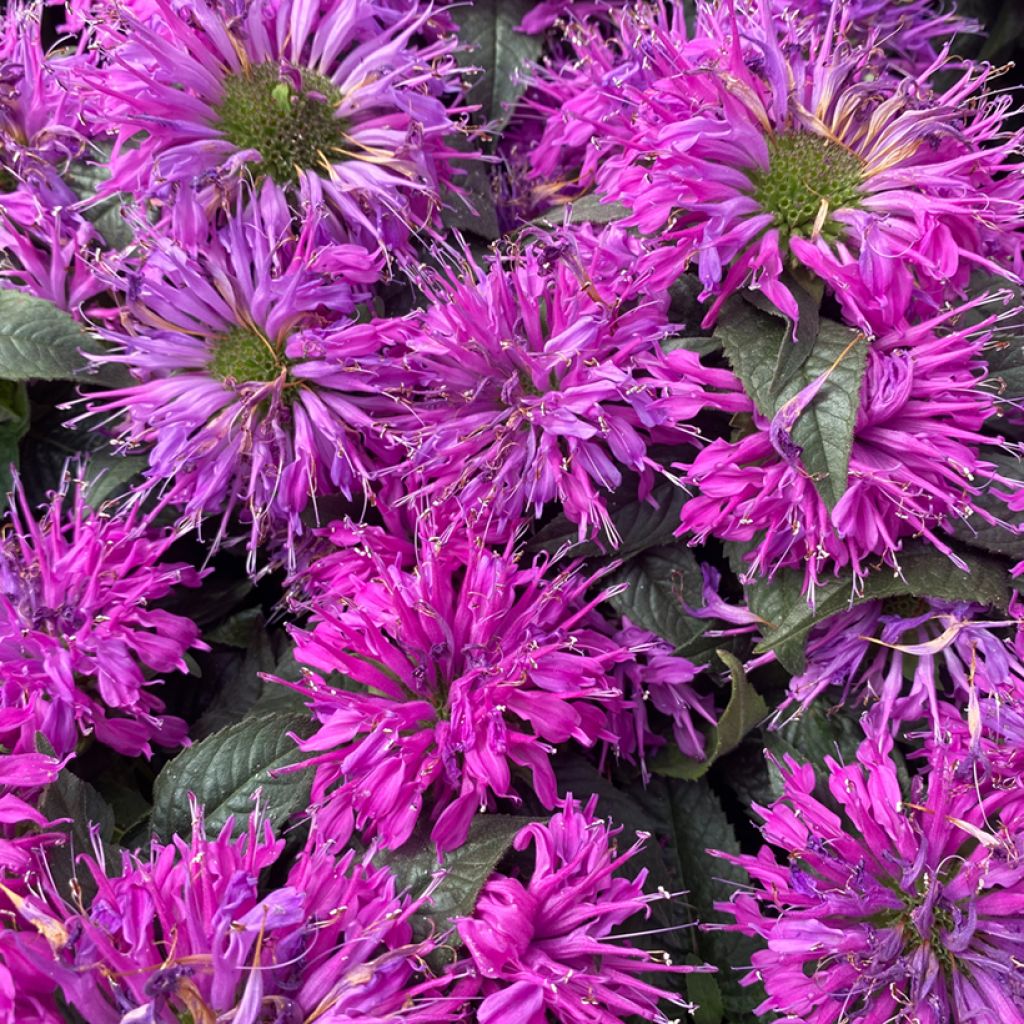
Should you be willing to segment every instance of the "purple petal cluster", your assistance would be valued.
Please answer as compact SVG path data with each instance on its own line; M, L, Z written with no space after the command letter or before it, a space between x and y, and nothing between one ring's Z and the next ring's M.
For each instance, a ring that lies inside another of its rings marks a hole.
M265 185L247 208L193 251L155 232L145 236L148 249L138 266L128 264L119 282L126 292L122 327L102 332L118 348L105 360L127 366L140 383L91 396L90 413L111 415L123 450L149 449L150 478L193 525L212 515L221 518L220 535L236 510L247 520L251 558L260 543L281 533L290 544L304 530L302 514L322 491L351 493L364 490L373 459L373 413L391 407L374 366L378 345L372 333L345 330L379 274L379 261L359 245L332 243L322 235L322 221L310 215L296 225L280 192Z
M429 7L364 1L323 5L309 0L272 0L224 5L207 0L187 5L154 0L138 10L120 8L115 19L102 18L95 35L100 57L86 84L91 93L104 99L95 116L117 137L107 189L151 198L181 225L177 201L182 192L194 195L208 215L232 202L248 183L266 183L294 206L315 207L331 236L387 251L406 248L410 233L433 226L440 210L442 187L452 182L452 150L447 139L457 130L456 111L443 102L460 90L451 37L416 44L433 17Z
M937 1022L1019 1020L1024 1010L1024 984L1020 966L1024 943L1019 911L1024 902L1024 816L1019 794L999 790L981 793L956 778L956 762L937 750L926 782L904 797L889 741L863 742L852 765L826 758L827 789L821 789L812 767L787 757L782 765L783 795L770 807L756 807L767 844L758 855L725 856L748 872L753 884L718 907L736 919L732 928L762 938L766 947L755 954L748 982L763 981L767 997L759 1010L814 1024L825 1024L843 1015L860 1020L917 1019Z
M704 367L694 353L679 349L666 355L659 344L669 329L666 317L667 296L649 296L634 271L639 254L635 243L622 231L613 227L597 235L588 230L525 246L466 279L440 280L426 287L431 304L401 321L380 325L406 347L401 366L411 407L407 416L396 418L391 436L406 452L396 471L404 476L408 500L427 499L433 507L455 506L457 515L507 532L528 516L539 517L554 502L578 528L581 539L603 529L614 544L616 531L607 512L605 494L619 488L628 472L636 476L639 498L646 499L657 476L672 475L650 455L654 445L690 446L701 440L693 421L705 406L741 409L744 401L729 374Z
M247 829L233 839L231 821L214 837L208 837L201 817L197 817L191 839L153 845L147 853L125 854L118 866L97 857L82 857L97 892L87 905L68 904L44 873L39 890L18 903L21 917L46 937L51 948L41 962L67 1002L88 1021L117 1020L131 1024L224 1019L246 1022L306 1020L311 1013L331 1023L392 1019L432 1023L453 1019L453 1003L437 991L441 982L424 976L424 959L434 944L413 940L409 918L423 901L398 893L392 872L350 852L338 853L330 842L309 842L277 886L266 892L259 881L281 858L284 846L254 813Z
M476 544L432 547L428 542L419 547L416 565L408 571L369 551L376 573L371 585L340 601L336 591L313 603L312 629L294 632L296 659L320 673L337 673L344 677L336 686L314 671L298 686L308 697L320 728L300 745L318 768L312 794L333 834L348 837L354 825L392 849L404 845L421 817L432 823L431 837L441 853L463 844L475 812L493 806L496 799L519 801L512 769L524 769L531 775L533 792L545 807L553 807L559 794L550 759L556 745L572 741L587 747L614 739L606 710L621 698L610 668L632 654L606 636L600 621L591 621L592 609L607 592L588 599L585 592L595 581L574 564L549 572L546 558L522 563L514 549L495 550Z
M702 969L673 963L666 952L658 956L617 939L616 929L650 914L649 903L666 895L644 893L645 868L629 881L620 871L650 837L640 837L626 852L618 852L614 839L621 832L596 816L596 797L583 806L568 798L549 822L527 824L514 839L515 850L533 848L534 866L527 879L494 874L482 890L472 915L457 921L458 934L467 946L469 960L479 977L483 996L475 1019L483 1024L514 1020L515 1024L543 1024L552 1019L569 1024L611 1024L630 1016L664 1024L669 1020L660 1007L667 994L653 982L658 972L686 972ZM671 1001L682 1009L691 1009L680 996Z
M136 510L121 515L89 507L84 489L66 470L61 488L37 518L19 484L14 491L0 544L0 740L14 753L34 753L39 733L60 756L71 753L84 735L124 754L150 756L153 744L174 748L186 741L187 723L165 712L164 704L151 688L161 680L152 676L186 669L185 656L189 649L203 646L195 623L158 605L179 587L198 587L202 574L186 563L163 561L176 535L155 525L152 517Z
M810 596L823 576L844 567L863 577L878 559L896 568L906 539L919 537L956 562L948 535L954 526L968 520L997 525L1012 517L1012 505L1019 488L985 458L1000 446L1000 438L982 432L1000 411L994 389L986 385L987 366L983 354L992 332L958 322L955 309L911 325L905 323L871 338L850 454L847 488L831 509L801 461L799 448L786 440L782 413L768 421L749 404L753 427L737 440L716 438L685 469L684 480L699 492L683 507L680 530L703 539L710 535L751 544L747 570L752 576L771 575L783 566L802 569ZM996 498L1002 517L981 496Z

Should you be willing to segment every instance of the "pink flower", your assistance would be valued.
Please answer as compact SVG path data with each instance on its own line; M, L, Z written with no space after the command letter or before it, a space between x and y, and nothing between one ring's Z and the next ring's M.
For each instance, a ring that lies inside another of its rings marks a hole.
M678 995L661 990L649 977L659 972L693 972L712 968L671 964L666 953L658 956L619 939L613 931L639 914L649 915L648 903L666 894L645 895L646 868L629 880L620 871L649 837L641 836L628 850L619 854L615 840L621 832L595 816L596 796L583 807L569 797L549 822L526 825L514 839L516 851L534 846L535 865L527 880L496 873L484 886L472 915L456 922L485 995L475 1018L480 1024L544 1024L555 1019L562 1024L616 1024L629 1017L666 1024L668 1019L660 1008L663 1001L692 1010Z

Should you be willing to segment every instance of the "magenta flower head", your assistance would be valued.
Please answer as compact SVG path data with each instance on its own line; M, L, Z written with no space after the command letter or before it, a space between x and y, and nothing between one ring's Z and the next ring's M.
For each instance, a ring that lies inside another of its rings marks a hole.
M534 864L527 878L494 873L481 892L472 915L457 921L458 933L467 946L469 963L479 976L484 997L477 1010L478 1024L619 1024L629 1018L668 1024L662 1003L692 1010L678 995L660 989L650 978L659 972L692 972L712 969L694 965L673 965L667 953L655 954L635 947L614 932L628 920L651 913L648 904L669 894L645 894L646 868L625 877L622 870L649 837L642 834L628 850L619 853L615 838L623 831L595 816L596 796L583 807L569 797L548 823L530 823L517 834L513 847L520 852L533 846Z
M89 508L85 488L67 472L41 517L36 518L17 482L0 542L0 717L4 746L19 752L35 751L35 733L41 733L60 756L73 751L82 735L94 734L97 741L127 755L151 754L151 743L174 748L186 739L185 722L163 714L164 704L151 690L159 681L152 674L186 670L185 653L189 648L205 648L193 621L160 608L158 603L180 586L197 586L203 574L184 564L161 561L176 537L172 532L154 527L152 517L135 509L116 511Z
M174 206L177 190L194 190L209 213L244 180L269 183L295 206L316 206L336 239L357 241L377 251L405 248L410 231L433 225L439 212L441 187L451 181L453 152L444 140L457 129L445 100L457 97L460 87L452 37L437 37L421 44L415 39L433 18L430 6L390 5L371 1L318 3L305 0L260 0L242 5L202 1L186 5L152 0L159 16L144 18L124 10L116 21L95 26L103 57L87 85L102 101L97 114L106 129L117 133L108 191L126 191Z
M119 444L125 449L148 448L150 480L195 523L212 514L222 517L218 540L236 510L248 521L250 565L261 542L278 532L288 548L303 529L302 513L323 492L363 493L372 457L372 411L384 403L370 366L376 354L375 337L355 331L332 343L332 359L325 357L325 328L348 324L378 273L380 263L359 246L324 242L313 215L295 227L282 195L267 185L247 210L190 252L156 233L145 236L148 248L140 271L126 275L125 328L103 332L121 351L104 358L130 367L139 384L89 396L89 414L111 413L119 423Z
M712 324L724 299L741 288L755 288L795 322L798 303L782 276L785 270L812 271L831 288L850 320L866 328L872 323L864 309L886 302L888 324L898 322L916 288L935 308L963 293L976 267L1012 276L1021 270L1019 233L1024 177L1016 158L1022 135L1009 127L1013 96L992 88L995 69L955 62L944 49L929 66L900 78L880 73L876 48L849 44L838 5L828 28L808 47L778 25L766 0L741 17L731 4L705 11L701 37L690 41L682 25L653 24L643 38L643 75L614 92L623 97L611 131L613 149L595 173L595 191L633 211L626 223L657 239L649 264L655 283L668 283L695 263L707 297L715 299L704 323ZM627 111L630 116L629 142L617 127ZM603 136L601 125L591 122L589 138Z
M668 331L666 294L648 296L634 270L638 254L634 241L614 227L597 236L587 229L528 244L467 279L440 280L430 287L431 305L405 319L382 324L381 330L398 336L409 352L403 360L406 382L414 396L408 417L396 423L392 434L408 454L396 471L409 481L410 499L428 498L435 505L449 502L472 521L513 527L523 516L539 517L549 503L557 502L583 538L603 529L614 544L618 537L605 505L605 495L619 487L627 470L638 476L640 496L646 498L657 475L667 473L648 451L656 444L690 445L698 438L692 420L710 400L705 394L720 382L735 386L730 374L703 368L695 354L681 350L664 356L659 343ZM714 402L741 406L744 398L740 394L716 396Z
M731 929L763 938L766 948L754 954L748 984L761 979L768 995L757 1011L808 1024L830 1024L840 1018L861 1023L911 1019L944 1024L970 1020L989 1023L1024 1020L1024 929L1020 923L1024 897L1024 816L1019 799L1006 790L979 791L972 783L957 781L956 764L937 749L926 778L918 778L907 800L901 792L889 739L863 742L853 766L826 759L828 793L841 809L839 815L818 796L814 769L786 757L780 766L785 792L771 807L757 807L767 845L757 856L718 854L747 871L752 883L717 908L736 917Z
M66 904L43 865L39 891L21 905L22 916L46 935L52 950L42 963L69 1003L88 1021L121 1021L125 1024L174 1024L183 1019L198 1021L230 1020L239 1024L317 1020L332 1024L392 1019L427 1024L455 1019L435 979L423 977L423 957L433 949L432 941L413 942L409 917L425 901L398 894L391 872L350 851L341 855L315 828L309 843L276 886L267 888L266 872L277 865L284 847L254 813L246 830L233 839L231 820L216 838L208 838L198 811L191 839L153 845L149 854L123 852L120 865L106 864L102 857L82 857L98 890L87 906Z
M982 454L987 446L1001 443L981 430L997 413L997 400L984 381L988 369L982 355L992 318L977 327L957 326L956 318L966 307L882 334L871 340L850 457L847 489L832 510L825 504L788 433L784 410L770 422L755 412L752 431L737 441L719 439L706 446L686 469L684 480L700 492L683 506L680 532L755 543L749 556L750 576L770 575L783 566L803 568L810 598L823 573L848 567L860 577L879 556L895 569L904 539L918 536L957 563L946 537L956 523L972 516L992 526L1003 523L979 499L984 491L1008 505L1020 487L1001 476Z
M805 708L818 696L831 692L839 701L868 707L868 728L903 732L909 725L929 719L937 735L944 727L943 705L948 698L965 710L972 700L983 701L986 712L996 713L1004 702L1024 699L1024 665L1013 645L1022 623L993 613L980 604L909 598L870 601L831 617L814 628L807 643L805 671L791 679L789 703Z
M422 540L416 566L409 572L378 558L376 576L367 586L367 598L314 602L311 631L294 630L297 660L321 672L343 674L351 683L335 687L312 673L294 687L307 695L321 727L300 745L317 767L312 795L330 834L346 838L354 824L392 849L404 844L421 815L433 822L432 838L441 853L464 843L474 812L493 806L496 798L518 800L512 777L514 765L532 772L533 788L542 805L552 808L558 795L550 758L556 744L573 740L585 746L612 739L604 707L619 699L621 691L609 674L611 665L631 654L587 622L592 609L608 592L584 596L595 581L573 564L549 574L545 558L521 566L511 546L498 551L476 544L433 545Z

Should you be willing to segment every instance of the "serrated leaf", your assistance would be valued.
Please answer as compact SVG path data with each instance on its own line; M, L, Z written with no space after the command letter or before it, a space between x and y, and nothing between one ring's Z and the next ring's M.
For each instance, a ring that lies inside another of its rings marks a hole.
M566 207L557 207L535 218L533 223L549 227L561 227L567 220L569 224L581 224L586 223L604 225L620 220L630 215L631 211L622 204L615 202L605 202L599 197L593 194L586 194L575 199Z
M243 649L243 653L222 660L225 670L218 683L215 697L194 725L191 734L194 739L203 739L242 719L251 712L257 715L280 711L278 707L257 707L260 697L270 685L283 690L279 685L264 682L261 674L273 672L275 661L261 612L257 609L248 609L230 618L217 629L205 635L207 642L226 644L231 643ZM290 713L303 714L304 708L301 700L287 708Z
M628 584L626 590L613 596L609 601L620 615L627 616L634 625L656 634L677 647L685 646L702 635L707 627L707 621L688 616L683 607L699 608L702 602L702 574L694 556L689 548L678 546L663 546L643 551L615 572L611 582Z
M705 775L715 761L737 747L748 733L767 718L770 709L748 680L741 662L729 650L719 649L716 653L729 670L731 679L731 692L730 699L717 724L708 735L705 759L700 761L684 756L676 746L666 747L651 763L652 770L659 774L686 780L696 780Z
M741 883L746 880L744 872L728 862L710 857L706 851L714 848L734 855L740 852L739 843L719 800L706 781L684 782L668 779L654 779L647 789L636 792L636 798L656 824L657 834L667 841L669 854L686 893L678 903L686 907L693 922L713 923L728 921L727 917L714 910L714 903L728 898L731 892L730 882ZM683 934L699 958L717 966L720 970L714 977L721 993L727 1020L734 1021L751 1013L761 998L757 987L740 987L738 970L748 964L759 943L750 937L731 932L698 930L694 927Z
M517 32L516 28L533 6L531 0L477 0L471 5L452 8L450 13L459 26L459 40L470 48L468 53L458 55L464 64L479 68L480 72L466 96L469 104L479 104L483 118L499 130L505 125L515 104L526 90L525 72L530 64L540 59L544 38Z
M24 383L0 380L0 496L6 494L12 483L11 467L17 468L19 463L19 444L29 427L30 422L28 393Z
M3 289L0 293L0 366L5 379L16 381L41 380L67 380L98 381L97 375L82 352L98 354L104 349L95 337L89 334L68 314L49 301L18 291Z
M904 551L899 557L901 575L886 567L880 567L866 577L856 589L850 575L844 575L834 582L818 590L814 609L801 601L791 606L775 630L769 632L754 651L764 653L786 643L804 643L810 628L832 615L871 600L908 595L949 600L969 600L998 608L1005 608L1010 597L1005 566L994 559L978 554L961 556L971 572L965 573L943 554L928 547L920 546Z
M72 879L80 886L87 899L95 892L95 885L88 872L79 872L74 861L82 853L94 854L94 847L90 829L95 824L99 843L112 862L116 863L116 849L112 846L115 824L114 813L106 801L94 787L64 768L55 781L44 787L37 803L38 810L51 821L64 820L52 830L62 832L67 836L65 845L52 849L47 856L47 863L62 896L72 899Z
M252 715L215 733L177 755L159 774L154 784L153 830L164 839L175 833L188 834L191 824L188 794L192 792L205 808L208 830L217 833L231 814L243 823L254 810L253 795L261 789L260 812L275 828L297 811L307 806L311 779L310 771L297 771L275 776L274 771L302 761L306 756L287 733L309 736L315 728L309 714L286 714Z
M578 542L578 526L561 514L536 533L527 546L529 550L554 552L571 545L572 557L589 557L609 554L622 559L627 559L649 548L672 543L679 520L680 511L687 494L667 481L654 487L650 499L657 504L639 501L633 497L612 496L607 502L609 514L619 534L619 544L613 547L603 536L600 540Z
M417 896L426 891L437 873L443 870L443 877L434 889L429 902L418 913L431 926L424 930L440 935L452 928L453 918L470 916L483 887L510 849L515 837L521 829L535 819L501 814L478 815L473 821L466 842L458 849L448 852L439 865L435 845L424 835L419 835L415 848L383 853L377 858L394 872L398 888ZM462 942L454 930L446 944L450 956Z
M1018 531L1024 528L1024 511L1012 512L992 491L1006 492L1019 488L1024 481L1024 461L1006 451L985 452L985 460L994 464L998 473L1014 482L1012 487L996 484L976 497L974 503L1012 528L987 524L976 515L966 521L960 520L953 533L965 543L980 550L1009 556L1017 560L1024 559L1024 533Z
M800 459L828 507L833 508L846 491L849 461L867 357L867 343L863 335L833 321L822 320L812 350L790 360L781 347L793 345L786 324L738 299L725 307L716 330L732 366L761 415L772 420L803 391L826 374L825 383L796 420L791 431L792 442L801 449ZM780 375L788 381L781 390L775 389Z
M123 249L133 242L134 232L122 215L123 197L118 195L95 198L100 186L110 178L109 168L103 162L92 162L74 161L63 174L65 181L81 202L77 207L85 218L93 224L110 248ZM109 157L109 147L102 147L102 156Z

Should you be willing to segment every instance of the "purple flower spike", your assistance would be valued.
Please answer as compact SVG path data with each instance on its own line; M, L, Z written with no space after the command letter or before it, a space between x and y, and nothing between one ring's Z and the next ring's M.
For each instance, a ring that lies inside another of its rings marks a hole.
M186 740L186 725L181 719L163 714L164 704L153 694L151 674L186 670L184 655L189 648L205 649L193 621L159 608L157 603L179 586L197 586L203 574L184 564L160 561L176 538L173 533L153 527L152 519L136 510L116 513L88 507L84 488L66 472L60 487L39 519L34 517L19 483L16 487L4 533L0 539L0 742L18 752L35 751L35 735L40 732L60 756L73 751L82 734L94 734L98 741L126 755L152 754L151 743L174 748Z
M662 990L649 978L659 972L681 973L712 970L704 966L672 964L667 954L652 954L619 939L614 930L649 910L649 903L669 894L645 895L646 868L629 880L619 872L644 844L645 835L620 854L615 840L622 831L595 817L596 796L583 807L570 797L548 823L533 823L520 830L514 842L515 850L534 848L535 863L528 880L496 873L483 887L472 916L456 921L485 995L474 1018L481 1024L617 1024L632 1016L659 1024L669 1024L660 1006L664 1000L681 1009L694 1009L677 995Z
M457 127L442 99L459 91L459 72L452 55L456 43L450 36L417 45L415 38L434 17L429 6L403 10L372 0L320 3L309 0L259 0L239 6L203 0L188 5L152 0L157 16L145 18L123 9L119 18L95 26L104 57L86 83L100 102L97 116L105 129L118 133L108 189L149 197L174 209L179 189L195 190L207 212L232 195L242 179L268 182L294 205L317 207L337 241L353 240L381 252L406 249L410 231L433 226L439 213L441 187L451 181L453 152L444 141Z
M352 682L337 687L312 674L294 687L307 695L320 724L318 732L300 744L318 767L312 793L332 834L344 839L355 825L393 849L405 843L421 815L433 822L432 838L442 853L463 844L474 814L499 798L518 800L511 773L516 765L532 773L534 791L544 807L553 807L558 795L550 758L555 745L573 740L587 747L613 739L605 709L621 699L621 690L609 673L613 664L632 655L587 622L593 608L606 594L584 597L593 580L573 565L550 577L545 559L521 567L511 547L499 552L474 544L431 545L424 540L412 572L377 557L375 578L362 588L350 579L342 584L357 591L349 601L329 597L314 603L311 632L295 631L297 660L319 671L343 674Z
M917 779L908 800L901 792L890 739L863 742L853 766L826 759L828 793L841 809L839 815L817 795L814 769L787 756L781 766L784 795L768 808L756 806L767 845L757 856L718 854L748 872L753 884L717 907L736 918L730 929L763 938L768 948L756 953L746 983L762 980L768 996L756 1011L807 1024L832 1024L839 1019L862 1022L917 1021L944 1024L967 1021L989 1024L1020 1024L1024 1019L1024 856L1024 806L1017 792L979 790L970 780L958 780L957 763L944 748L935 746L928 776Z
M323 493L364 493L376 450L371 414L391 408L373 369L378 345L374 335L345 330L379 272L379 262L357 245L326 243L312 215L296 228L281 194L267 185L247 210L190 252L155 233L146 237L149 249L140 272L127 275L126 329L103 333L122 350L106 359L129 366L140 384L90 396L89 412L123 414L119 443L127 452L140 446L149 449L149 477L193 524L208 516L221 516L218 543L236 510L249 522L250 569L260 543L281 534L290 559L294 541L305 529L301 514ZM325 330L336 332L327 358Z

